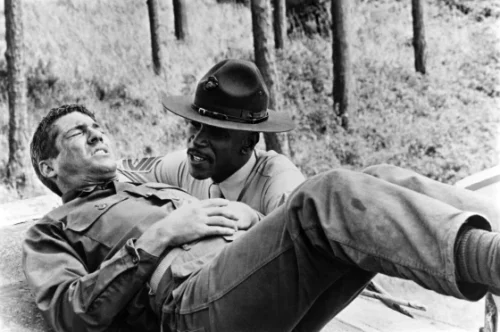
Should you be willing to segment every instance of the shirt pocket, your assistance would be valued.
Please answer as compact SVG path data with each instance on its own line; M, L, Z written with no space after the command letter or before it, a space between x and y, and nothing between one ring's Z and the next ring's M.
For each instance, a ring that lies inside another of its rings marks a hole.
M148 200L154 201L155 200L160 202L158 203L153 203L153 205L162 206L171 201L173 208L177 208L185 202L190 202L196 199L190 195L183 191L171 186L163 184L146 184L141 186L133 187L128 188L124 191L136 197L138 196Z
M69 213L67 218L66 229L76 232L84 232L88 230L96 221L112 207L116 205L121 202L125 201L129 197L117 195L113 195L96 201L89 202L74 210Z
M197 199L194 198L194 197L188 194L178 190L168 189L164 190L158 190L151 194L151 197L153 197L162 201L171 201L175 208L179 208L182 204L186 203L190 203Z

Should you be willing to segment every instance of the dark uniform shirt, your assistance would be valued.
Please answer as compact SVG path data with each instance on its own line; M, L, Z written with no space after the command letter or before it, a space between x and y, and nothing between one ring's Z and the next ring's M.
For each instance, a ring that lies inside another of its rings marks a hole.
M147 282L160 259L136 247L135 242L147 228L170 213L182 200L193 200L191 196L180 189L163 184L151 183L138 185L127 183L111 182L105 185L67 193L63 197L64 205L52 211L28 230L23 247L23 266L28 283L34 292L36 303L46 319L56 331L159 331L159 322L150 305Z

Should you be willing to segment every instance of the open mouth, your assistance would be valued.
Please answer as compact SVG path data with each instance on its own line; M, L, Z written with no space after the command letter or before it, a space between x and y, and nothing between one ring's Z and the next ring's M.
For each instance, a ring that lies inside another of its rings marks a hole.
M204 161L207 159L193 155L190 155L191 159L192 160L198 162Z
M95 150L94 149L93 155L108 155L108 150L104 148L99 148Z
M199 163L204 162L209 160L209 158L207 156L196 151L188 151L188 156L190 161L192 162Z

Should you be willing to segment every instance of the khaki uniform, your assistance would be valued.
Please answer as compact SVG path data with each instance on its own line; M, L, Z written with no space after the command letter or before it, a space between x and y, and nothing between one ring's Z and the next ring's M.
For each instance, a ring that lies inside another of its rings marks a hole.
M487 230L492 229L488 219L497 220L500 215L494 204L476 193L441 184L405 170L382 165L362 173L345 170L334 170L309 179L292 193L287 202L233 242L229 243L220 238L211 238L187 245L164 274L156 292L151 292L148 281L159 259L135 247L135 241L148 226L166 215L183 199L192 199L182 191L157 184L136 185L116 182L84 193L70 193L63 198L66 204L52 212L28 231L24 247L24 268L29 283L34 291L37 304L56 331L100 331L104 329L154 331L161 326L166 331L293 331L318 330L353 300L377 272L412 280L424 287L460 298L477 300L487 292L486 286L460 283L456 278L454 247L458 231L465 223Z
M273 151L255 150L256 163L242 186L238 188L239 194L236 200L245 203L263 215L267 215L283 203L291 192L304 181L304 177L298 168L286 157ZM180 187L199 199L209 199L209 187L213 183L211 179L199 180L192 177L189 172L186 154L186 150L180 150L159 158L145 158L136 160L126 159L118 162L118 172L126 178L134 182L160 182Z

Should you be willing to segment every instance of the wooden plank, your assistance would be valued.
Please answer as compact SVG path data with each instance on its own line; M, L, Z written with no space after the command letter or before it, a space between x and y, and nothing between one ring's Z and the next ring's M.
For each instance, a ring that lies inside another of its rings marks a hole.
M459 181L455 184L456 186L480 192L491 189L488 187L492 187L500 189L500 165L493 167L474 174L463 179ZM500 195L496 197L500 197Z

